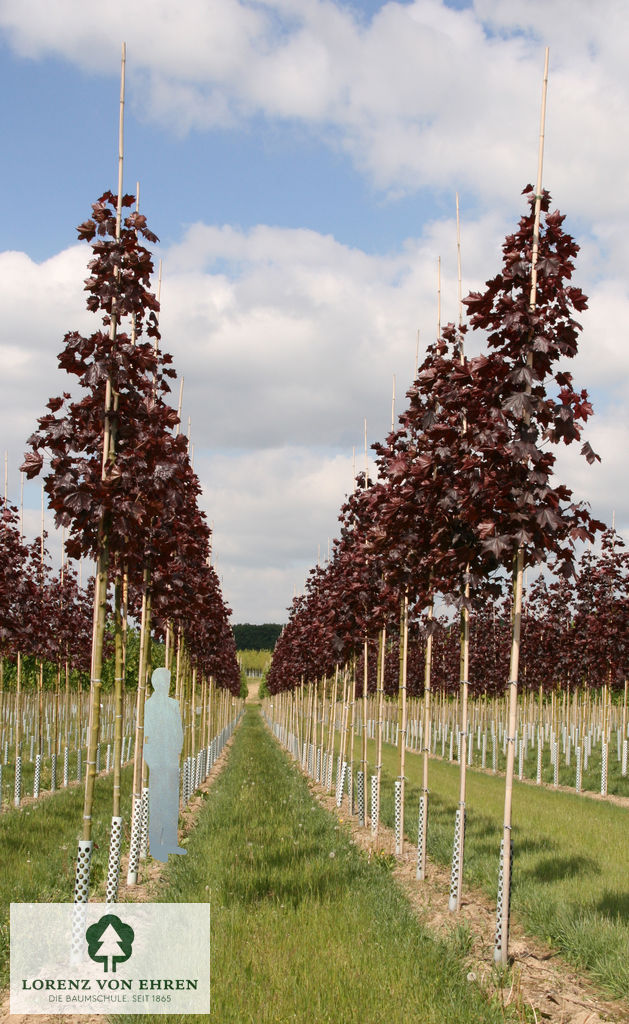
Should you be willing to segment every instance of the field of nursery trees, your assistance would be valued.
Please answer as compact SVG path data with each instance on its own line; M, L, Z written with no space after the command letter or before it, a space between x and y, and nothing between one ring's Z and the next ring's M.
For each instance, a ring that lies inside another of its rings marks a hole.
M177 373L161 339L152 232L136 196L123 192L124 50L118 187L99 196L78 231L89 265L85 288L95 330L63 337L54 392L26 441L22 474L42 480L42 529L35 541L25 538L22 508L4 493L0 518L0 973L3 1019L9 1018L10 903L104 903L121 914L128 903L211 904L212 1003L204 1011L218 1021L425 1022L629 1020L629 780L628 776L629 554L613 524L604 524L555 474L557 445L577 445L586 464L598 460L583 432L593 407L566 367L577 351L586 296L572 282L578 248L542 182L543 114L536 185L523 189L521 219L507 236L483 290L460 298L458 323L439 324L388 436L375 446L377 473L361 472L339 513L339 530L326 561L312 569L283 626L233 626L212 559L212 533L198 499L203 491L169 386ZM152 856L149 811L157 777L145 759L145 708L157 668L167 669L180 720L178 852L184 857ZM43 523L46 504L62 534L62 565L54 568ZM138 1010L138 1019L188 1019L164 1005Z

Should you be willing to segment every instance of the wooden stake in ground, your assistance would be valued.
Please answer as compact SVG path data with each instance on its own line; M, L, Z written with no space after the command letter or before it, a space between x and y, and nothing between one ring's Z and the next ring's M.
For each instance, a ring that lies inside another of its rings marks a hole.
M377 674L376 755L375 776L372 776L371 805L371 827L372 835L377 835L379 822L380 794L382 763L383 721L384 691L384 678L386 647L386 625L380 630L378 651Z
M332 773L334 754L335 724L336 720L337 697L339 666L336 662L333 690L328 716L328 729L327 752L326 775L324 782L325 787L328 792L331 790L332 782Z
M432 646L432 630L434 599L432 599L427 613L428 623L428 633L426 638L424 672L424 712L422 738L422 786L419 807L418 848L417 879L423 881L426 877L426 847L428 816L428 799L429 795L428 782L431 729L431 708L430 704L431 692Z
M368 638L365 632L364 644L363 684L362 699L362 750L361 769L358 776L358 801L359 823L363 827L366 823L366 792L368 773L367 746L368 683ZM365 418L364 423L365 478L363 488L367 491L369 474L367 440L367 421Z
M150 593L150 576L148 568L144 569L139 655L138 682L136 701L136 729L135 734L132 821L131 838L127 879L128 886L137 884L140 853L142 822L142 799L144 728L144 710L146 694L147 670L146 656L147 652L146 635L150 633L151 600Z
M455 912L460 909L462 888L465 844L466 809L466 782L468 726L469 653L469 610L465 603L460 612L460 682L461 708L459 738L459 760L460 772L459 803L456 813L449 904L450 911ZM464 363L462 324L462 287L459 200L457 192L456 199L458 289L459 321L459 348L460 364ZM469 599L470 594L469 575L470 567L468 563L465 570L462 586L462 597L466 603ZM466 418L464 413L460 431L465 435L467 428Z
M123 687L124 643L122 601L123 603L123 581L120 573L115 581L114 602L114 640L115 646L114 701L113 792L113 799L106 893L106 903L117 903L122 832L122 817L120 811L121 767L123 726Z
M395 785L395 812L396 856L402 857L404 848L404 813L405 769L407 706L406 698L407 690L408 632L408 594L406 591L401 603L399 649L400 654L399 669L398 721L399 775Z
M509 672L507 754L503 834L501 846L496 936L494 954L495 961L506 964L508 959L509 925L512 855L511 827L513 782L515 758L515 739L517 728L517 706L524 558L524 549L519 548L514 559L513 576L512 637ZM541 110L533 244L532 253L530 308L535 310L537 282L537 260L539 243L545 119L549 52L546 47ZM532 366L532 354L529 352L529 365Z
M98 531L98 549L94 598L94 619L92 645L89 728L82 836L79 842L76 870L74 896L75 904L88 902L93 842L92 837L92 813L96 767L96 753L99 739L101 682L106 613L109 560L108 524L102 515ZM122 44L118 163L118 191L116 221L116 240L120 239L121 232L124 136L124 111L126 47ZM109 464L114 457L111 423L112 401L111 384L108 379L106 390L103 442L102 477L106 478ZM115 304L112 300L110 323L110 337L112 341L116 338L118 317Z

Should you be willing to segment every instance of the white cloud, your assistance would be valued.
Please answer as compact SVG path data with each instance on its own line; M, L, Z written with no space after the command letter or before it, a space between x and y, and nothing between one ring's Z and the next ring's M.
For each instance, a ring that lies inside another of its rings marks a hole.
M424 241L388 258L370 256L311 231L277 229L261 226L247 232L196 225L165 260L163 334L194 395L212 381L213 402L195 402L202 419L194 424L194 433L218 446L279 444L288 436L294 443L335 444L343 437L359 436L363 418L380 401L383 421L393 371L400 373L404 387L410 378L417 329L425 302L436 308L436 258ZM190 278L187 267L204 267Z
M165 0L110 1L106 20L96 0L0 0L0 26L18 53L34 57L58 53L90 72L115 73L121 39L127 39L130 100L136 110L181 132L243 122L255 116L303 123L349 155L357 167L381 189L414 191L422 187L472 189L484 204L512 204L519 188L534 176L537 160L537 132L544 43L551 46L546 162L548 185L574 215L586 215L595 224L613 215L627 215L629 198L617 185L617 167L627 160L625 123L629 86L625 72L629 27L623 0L603 0L595 5L579 0L477 0L473 9L453 10L439 0L385 3L369 19L352 7L325 0L270 0L256 5L234 0L189 0L175 8Z
M185 376L183 419L191 418L196 467L205 485L208 516L216 521L218 557L231 588L238 618L266 617L260 606L283 610L318 553L336 533L337 511L352 482L352 447L357 448L357 465L362 468L363 420L367 417L369 443L383 437L389 426L391 378L397 372L398 410L411 375L417 327L429 323L425 338L436 331L436 247L454 235L453 225L432 224L423 238L413 240L388 257L372 256L312 231L296 231L260 226L248 232L197 224L178 245L165 254L161 320L164 347L173 353L176 369ZM56 356L68 327L95 330L96 319L83 312L86 247L79 245L39 265L17 252L0 257L3 317L0 327L0 348L7 351L2 388L5 442L10 454L10 497L17 499L19 466L26 442L49 396L68 388L68 378L56 369ZM469 225L470 251L480 255L496 224ZM444 307L456 316L453 258L444 267ZM260 573L277 582L277 590L263 594L254 581ZM27 488L27 508L39 506L37 484Z
M362 469L363 418L367 418L369 443L382 439L389 428L391 376L397 374L398 411L402 409L415 351L416 328L426 341L436 334L436 264L439 251L444 254L442 283L443 321L457 317L455 225L453 220L431 222L423 233L386 256L371 255L313 231L282 229L261 225L249 231L197 224L164 257L162 329L164 347L173 353L176 370L185 375L183 423L191 416L196 468L205 487L204 506L215 524L218 565L237 620L278 619L320 551L326 555L328 538L336 535L338 510L352 482L352 447L357 448L356 463ZM15 501L18 489L16 467L47 398L67 388L67 378L56 369L56 356L67 328L94 329L95 319L84 312L83 282L87 247L75 246L38 265L19 252L0 254L0 350L9 354L3 365L2 393L4 442L9 451L9 493ZM576 383L612 397L588 427L587 437L604 458L602 466L588 467L575 449L561 450L557 472L606 519L615 507L619 524L629 521L629 496L623 462L628 444L629 409L623 386L629 367L623 328L629 309L626 284L617 278L584 288L591 293L590 311L584 316L583 346L574 369ZM497 269L497 249L506 227L496 215L463 222L464 291L479 285ZM38 509L39 491L35 484L27 494L27 508Z
M376 188L392 195L430 188L444 194L467 190L477 212L462 209L463 293L479 286L498 269L500 243L519 213L518 190L535 175L543 48L549 43L551 59L544 179L562 209L574 219L583 243L576 278L590 297L580 353L572 368L577 384L595 392L598 409L585 434L604 461L589 468L575 447L559 450L557 473L606 520L615 508L619 525L629 523L625 462L629 441L629 404L623 387L629 373L629 291L625 277L629 193L619 185L619 171L629 160L627 133L629 24L623 0L475 0L473 7L456 12L438 0L385 3L372 15L333 0L189 0L177 6L162 0L110 0L106 11L92 0L0 0L0 29L18 54L34 59L58 54L89 73L116 75L122 38L128 45L128 102L138 114L181 134L221 126L248 127L255 118L298 125L344 154ZM197 468L206 487L202 500L215 523L217 564L237 620L278 619L335 528L340 503L351 484L352 446L361 449L364 416L370 442L382 438L389 427L391 376L396 373L399 411L410 376L418 327L424 344L437 333L437 256L442 257L442 323L458 318L454 216L435 218L420 229L409 224L408 239L387 253L371 255L313 230L195 224L164 255L162 332L185 383L184 422L190 415ZM9 452L9 494L15 501L19 491L16 467L48 397L69 386L55 360L67 329L93 330L95 322L84 310L87 246L73 246L39 265L20 252L0 253L3 445ZM39 532L39 490L27 486L26 533Z
M285 621L287 608L295 590L302 591L306 573L320 554L321 562L327 557L328 541L336 537L338 512L346 494L351 490L353 481L351 456L310 450L302 447L286 446L262 451L223 455L205 455L195 463L205 484L202 502L210 521L214 521L214 554L217 571L224 579L226 599L237 608L248 608L248 616L267 621Z
M611 401L626 402L626 382L629 376L629 287L626 280L612 279L591 286L588 309L580 318L583 328L579 354L574 361L573 370L576 380L589 390L604 389Z
M17 496L17 466L21 463L26 439L36 427L37 416L42 415L48 398L71 388L71 383L57 372L57 354L62 350L64 334L70 330L95 330L94 322L85 311L83 280L86 276L87 251L85 247L75 246L38 265L22 252L0 252L0 307L2 311L2 322L0 326L0 357L3 369L2 399L4 446L10 456L10 492Z
M562 446L557 450L556 474L558 478L572 488L575 499L589 501L593 514L607 524L611 524L614 512L617 529L624 529L629 522L629 490L627 486L626 469L627 453L629 449L629 408L626 402L612 407L589 421L585 435L595 451L601 456L601 462L589 465L580 454L580 445Z

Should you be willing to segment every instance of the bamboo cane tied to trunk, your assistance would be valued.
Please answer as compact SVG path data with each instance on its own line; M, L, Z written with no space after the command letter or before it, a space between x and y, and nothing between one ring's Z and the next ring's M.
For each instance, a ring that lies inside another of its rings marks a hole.
M378 661L377 670L378 675L377 684L377 725L376 748L376 793L377 803L375 828L372 820L372 831L377 834L379 819L382 765L382 759L384 700L384 685L386 650L386 626L382 626L379 636Z
M105 535L102 539L101 549L97 563L97 569L95 591L95 622L90 689L90 704L88 741L83 819L82 838L84 842L91 841L92 814L96 766L96 755L100 726L100 699L102 683L102 669L107 599L107 582L109 559L109 553L107 540Z
M426 639L424 667L424 704L422 766L422 779L421 798L423 802L423 827L419 842L417 875L418 879L424 880L426 876L426 844L428 821L428 810L429 790L428 786L429 774L429 761L431 730L431 700L432 652L433 642L432 625L434 610L434 599L432 599L427 612L428 626L428 631Z
M406 591L401 603L400 634L400 662L399 685L398 714L399 777L400 787L400 818L399 855L403 856L404 844L404 810L405 776L406 735L407 719L407 674L408 652L408 592Z
M357 683L356 674L356 660L354 655L351 661L351 690L350 713L349 735L350 745L348 761L348 810L351 815L354 809L354 776L353 772L356 719L355 708L356 710L356 687Z
M96 761L100 722L100 703L109 560L108 518L104 514L100 520L98 532L94 605L90 694L89 730L82 835L84 851L91 842L92 818ZM115 236L117 241L121 238L124 113L126 49L124 43L122 49L118 161L118 191ZM115 454L111 430L112 392L111 381L108 377L106 385L101 476L105 481L109 466L114 460ZM86 869L79 849L75 887L75 902L87 902L89 892L91 849L90 845ZM111 305L109 338L113 343L117 333L118 316L114 296Z
M21 685L22 679L22 655L18 650L16 660L16 688L15 711L16 715L15 726L15 794L14 801L16 806L19 806L21 801L21 753L22 731L22 689Z
M503 833L503 897L500 921L500 941L494 952L495 959L505 964L508 962L509 922L511 874L511 820L515 748L515 736L517 728L517 707L524 559L524 549L520 546L514 559L513 578L513 602L512 635L509 678L507 755ZM539 231L541 208L545 118L548 75L549 51L546 47L541 109L537 180L536 185L533 239L531 267L531 285L529 305L531 310L535 310L537 297L537 260L539 248ZM533 365L533 355L530 349L526 361L530 369ZM530 393L530 383L525 390Z
M368 775L367 742L368 696L368 639L365 635L364 644L363 688L362 699L362 758L361 762L363 775L363 782L365 798L366 803L366 791Z
M453 865L453 890L450 899L450 911L460 910L461 899L465 841L466 785L467 758L469 663L469 609L465 606L461 609L460 620L460 680L461 702L459 746L459 762L460 774L459 781L458 862ZM468 600L470 591L469 582L465 582L464 597Z
M139 852L141 803L142 793L144 729L144 711L146 691L146 674L144 638L149 610L149 570L145 567L143 574L142 605L141 616L138 679L136 698L136 722L134 746L134 758L132 804L132 824L131 828L132 840L127 877L127 885L137 884L138 870L137 859Z
M332 697L329 712L327 749L328 759L328 765L331 765L334 755L334 747L336 712L339 668L338 663L335 666L335 672ZM328 777L331 781L332 776L331 772L328 768ZM326 789L328 787L326 778Z
M113 787L112 816L120 817L121 771L122 745L123 731L123 695L122 691L123 655L122 610L122 580L117 576L114 589L114 645L115 649L114 670L114 734L113 757Z

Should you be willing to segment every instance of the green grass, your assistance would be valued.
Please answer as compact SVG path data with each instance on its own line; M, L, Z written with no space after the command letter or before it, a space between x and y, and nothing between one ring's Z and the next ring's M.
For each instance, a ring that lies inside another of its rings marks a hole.
M615 997L626 998L629 990L629 810L574 794L539 788L515 781L513 805L513 835L514 851L512 909L525 928L549 943L580 969L586 969L598 984ZM466 839L464 883L480 887L495 900L497 890L498 858L504 807L504 777L468 770ZM444 865L451 861L455 811L458 803L459 765L431 759L429 771L429 802L428 855ZM421 760L411 753L406 756L405 832L408 839L416 844ZM385 776L381 804L382 820L391 827L394 823L393 782L398 773L398 750L385 744L383 758ZM372 767L376 744L369 743Z
M3 808L14 805L15 766L14 761L2 766L1 804ZM33 796L35 765L29 758L23 757L22 764L22 798ZM40 783L40 793L43 794L51 789L51 758L47 757L42 759ZM77 775L77 750L71 749L69 759L69 783L75 782ZM63 755L57 755L57 788L61 789L63 781ZM85 773L86 751L83 747L82 756L82 766L83 780ZM102 768L105 769L105 747L101 747ZM14 750L10 755L14 757Z
M18 809L5 810L0 816L0 850L2 855L0 877L0 988L8 986L9 932L9 906L11 902L71 902L73 897L76 852L81 829L84 797L83 786L63 790ZM93 829L94 849L92 861L92 891L103 885L106 877L113 788L113 773L97 780L93 813ZM128 766L122 773L122 815L128 824L132 773Z
M609 794L629 797L629 775L623 778L621 772L621 763L618 759L616 732L613 731L608 750L608 775L607 788ZM588 770L582 772L581 789L600 794L602 758L600 741L593 749L588 761ZM571 749L571 764L566 765L560 742L559 753L559 785L576 789L576 751L573 745ZM533 747L528 746L523 759L523 777L535 781L537 773L537 740ZM542 749L542 781L551 786L554 782L554 769L552 764L550 743L546 741ZM505 772L506 756L503 751L503 745L501 741L497 746L497 772ZM476 732L473 737L473 767L480 768L482 760L482 752L478 749ZM486 760L486 768L492 768L492 738L488 736ZM519 766L519 745L515 761L516 774ZM445 745L445 757L449 757L449 740ZM441 754L441 743L437 742L437 754ZM456 757L456 743L453 753Z
M350 831L313 800L306 781L265 729L257 709L250 707L235 739L226 768L208 794L197 825L188 842L188 856L168 863L157 898L166 901L210 901L212 922L212 1017L221 1024L282 1024L290 1021L323 1024L408 1024L409 1020L430 1024L503 1021L505 1016L497 1003L490 1003L474 982L467 982L463 957L468 945L457 934L449 943L434 940L424 931L391 875L390 858L379 858L372 864L352 842ZM160 1021L187 1019L161 1016Z

